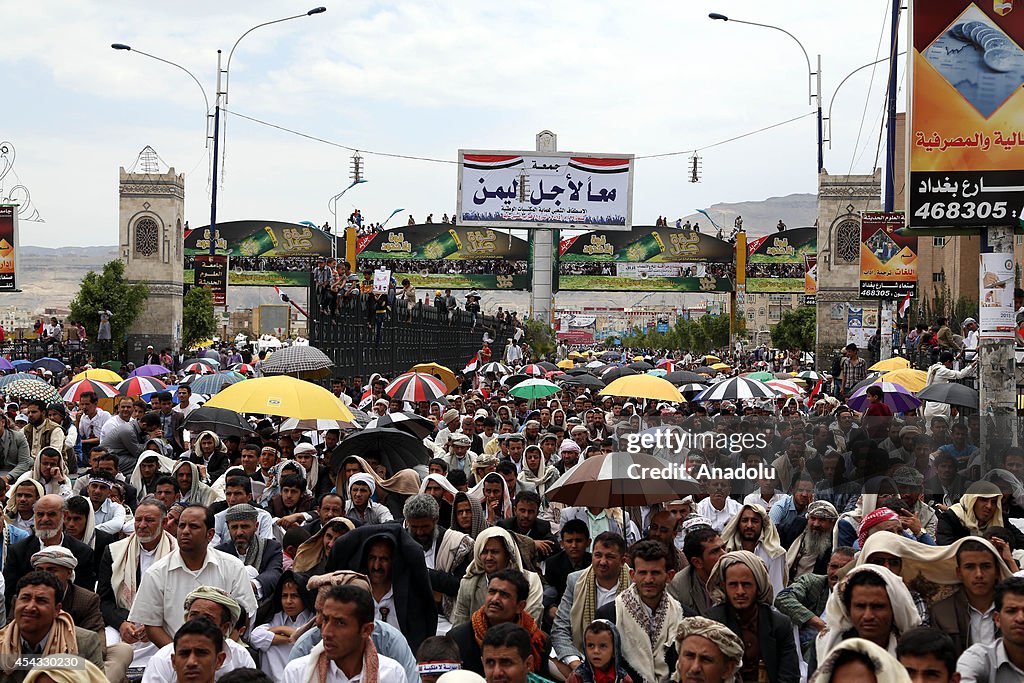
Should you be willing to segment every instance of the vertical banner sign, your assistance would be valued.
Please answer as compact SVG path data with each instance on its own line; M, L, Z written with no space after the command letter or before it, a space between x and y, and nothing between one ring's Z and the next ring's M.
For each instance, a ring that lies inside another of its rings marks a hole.
M817 254L804 254L805 270L805 278L804 305L816 305L817 284Z
M979 279L980 297L979 320L979 336L989 338L1014 338L1015 328L1015 314L1013 304L1014 274L1014 265L1013 254L1005 253L982 253L980 257Z
M1024 7L1014 8L1014 0L912 0L910 6L912 49L908 51L910 81L907 130L908 160L908 224L915 228L972 228L1020 225L1024 208L1024 83Z
M389 289L391 278L391 270L379 269L373 272L373 294L387 293Z
M195 255L195 285L211 289L212 300L213 306L226 306L226 299L228 279L228 255L210 255Z
M18 207L13 205L1 205L0 210L0 291L17 291L16 277L17 267L17 255L16 216Z
M862 212L861 220L860 267L860 298L902 300L909 293L912 298L917 296L918 236L901 236L898 231L904 227L904 214L900 212Z

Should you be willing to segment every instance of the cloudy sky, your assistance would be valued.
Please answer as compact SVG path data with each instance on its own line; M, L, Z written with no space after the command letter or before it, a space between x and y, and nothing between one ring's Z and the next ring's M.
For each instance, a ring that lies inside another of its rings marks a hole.
M888 9L884 0L852 3L736 0L622 3L608 0L498 3L455 0L327 2L328 12L256 30L240 43L231 65L230 110L355 148L454 161L458 149L532 149L537 131L554 130L562 151L652 154L691 150L808 113L806 63L796 43L778 31L708 20L708 11L783 27L801 40L812 57L822 52L825 114L837 85L849 72L887 53ZM305 11L315 4L263 0L166 3L74 0L8 1L0 52L6 97L0 137L18 149L14 171L0 180L3 190L23 182L45 223L22 223L22 243L46 246L115 244L117 240L117 167L129 167L146 144L186 177L187 215L193 227L209 223L209 172L202 93L186 73L139 55L110 49L118 41L182 65L198 77L213 102L217 48L226 51L251 25ZM659 214L674 218L717 202L752 200L816 190L815 118L808 118L702 152L703 182L687 183L687 155L637 160L634 190L634 221L650 225ZM328 220L327 200L347 185L351 152L229 116L219 219ZM366 183L349 192L338 207L342 216L358 206L369 221L382 220L399 207L417 218L454 211L457 173L454 164L386 158L364 153ZM885 65L857 73L840 89L832 109L834 143L824 152L831 173L868 173L875 161L885 90ZM900 62L900 110L905 95Z

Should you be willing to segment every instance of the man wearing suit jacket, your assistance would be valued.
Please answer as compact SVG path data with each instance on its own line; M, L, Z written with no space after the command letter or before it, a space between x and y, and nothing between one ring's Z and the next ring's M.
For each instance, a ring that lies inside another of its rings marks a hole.
M33 535L11 546L3 570L6 587L6 599L9 605L15 597L19 578L33 571L31 557L44 547L60 545L68 549L77 558L81 568L76 574L74 583L89 590L93 589L96 583L94 552L89 546L63 532L63 516L66 509L66 502L59 494L49 494L40 498L35 505L35 527Z
M541 501L538 493L531 491L519 491L513 500L513 517L499 520L497 525L511 532L527 536L534 540L537 551L537 560L543 560L550 556L557 548L557 540L551 530L551 522L537 518Z
M258 511L251 505L245 503L229 507L225 512L225 518L228 528L230 539L215 548L220 551L236 557L242 561L249 576L258 602L268 599L272 596L283 571L283 553L281 544L277 540L260 538L257 533L258 521Z
M952 638L958 652L962 652L975 643L991 643L1002 635L991 616L994 611L995 586L1006 574L1002 560L993 552L989 545L979 540L970 539L962 542L956 550L957 577L961 582L960 587L948 597L933 604L930 611L932 626L944 632Z

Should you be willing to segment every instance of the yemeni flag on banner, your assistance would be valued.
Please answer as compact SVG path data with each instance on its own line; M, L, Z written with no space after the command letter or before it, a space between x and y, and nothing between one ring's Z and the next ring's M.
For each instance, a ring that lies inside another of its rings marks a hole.
M465 367L463 371L464 375L475 371L479 363L479 351L477 354L476 353Z
M474 154L465 154L463 165L466 168L485 171L512 168L523 164L523 157L518 155L496 155Z
M899 316L902 318L906 317L906 314L910 307L911 296L909 291L900 303L898 308Z
M628 172L631 159L613 158L585 157L571 157L568 163L569 167L583 172L606 174L624 173Z

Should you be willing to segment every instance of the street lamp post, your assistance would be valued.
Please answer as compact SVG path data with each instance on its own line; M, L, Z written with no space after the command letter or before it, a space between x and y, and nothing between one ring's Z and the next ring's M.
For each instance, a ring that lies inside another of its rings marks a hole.
M826 141L831 149L832 135L832 108L838 92L845 83L853 76L857 73L867 68L889 60L888 56L880 59L857 68L842 79L833 92L828 110L828 115L824 118L828 123L828 136ZM898 53L897 58L906 54L906 51Z
M824 168L823 163L823 122L821 96L821 56L817 54L817 71L813 69L809 55L801 42L790 32L780 27L767 24L734 19L719 13L709 13L709 18L713 20L730 21L736 23L772 29L782 32L795 41L800 48L805 58L808 72L808 104L816 102L817 106L817 166L819 174Z
M334 229L332 235L332 256L336 258L336 238L338 229L337 208L337 203L344 194L355 186L367 182L367 179L356 179L339 193L331 197L328 202L328 209L333 213Z

